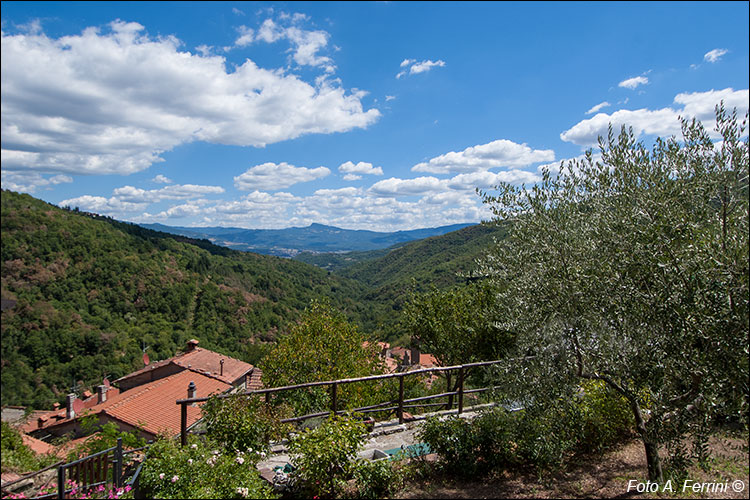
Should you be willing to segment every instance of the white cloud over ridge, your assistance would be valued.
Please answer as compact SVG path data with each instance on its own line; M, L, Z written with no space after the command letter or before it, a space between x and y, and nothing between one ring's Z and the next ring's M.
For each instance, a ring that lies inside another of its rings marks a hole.
M332 172L327 168L322 166L312 169L304 167L297 167L284 162L277 164L272 162L268 162L263 164L254 166L242 174L234 177L234 185L239 190L247 191L252 190L276 190L285 188L298 183L307 182L328 176Z
M750 96L748 89L736 90L729 88L721 90L712 90L704 92L681 93L674 97L674 103L682 106L674 108L669 107L655 110L644 109L632 110L618 110L611 114L599 113L591 118L582 121L560 134L561 140L587 147L596 145L599 136L606 137L610 123L617 134L623 125L632 127L636 137L644 135L656 135L664 137L680 134L680 116L689 119L695 118L704 122L705 129L712 133L715 120L715 106L722 100L727 110L737 109L738 115L742 116L747 112Z
M527 166L537 162L554 161L554 150L534 150L525 144L518 144L502 138L488 143L469 147L460 152L449 152L413 166L411 170L417 172L439 173L476 172L501 167L513 168Z
M4 170L0 172L3 189L13 190L14 191L28 193L34 193L40 188L45 188L59 184L66 183L72 183L73 179L69 176L60 174L52 176L45 177L38 172L18 171L6 171Z
M151 38L140 24L115 21L105 30L89 28L79 35L50 38L40 32L14 34L2 33L2 170L74 174L128 174L140 171L161 160L159 155L181 144L194 141L258 147L308 134L343 132L356 128L364 128L375 122L381 114L377 109L364 110L361 101L364 91L349 93L335 82L319 78L313 85L292 74L260 68L249 59L237 67L228 68L224 57L201 55L179 50L180 41L173 37Z

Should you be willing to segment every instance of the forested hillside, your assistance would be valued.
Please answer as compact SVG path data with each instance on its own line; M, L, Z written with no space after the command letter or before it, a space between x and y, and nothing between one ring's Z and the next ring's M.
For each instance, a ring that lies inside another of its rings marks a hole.
M315 298L327 297L356 324L374 316L366 304L355 299L364 294L357 282L330 275L327 271L293 260L229 250L204 240L192 240L89 214L61 209L31 197L4 190L2 196L2 403L47 407L63 398L73 385L92 386L107 376L112 380L142 366L142 349L145 345L152 361L171 356L192 336L200 340L202 346L255 363L265 351L262 342L272 340L277 332L284 329Z
M382 256L377 253L352 253L351 259L360 261L349 266L344 260L348 254L342 254L328 264L339 268L335 273L344 278L355 280L369 287L362 297L362 302L371 304L374 309L380 335L390 341L394 340L407 341L400 325L402 308L413 292L425 292L433 288L444 289L465 282L465 276L471 275L475 268L475 260L484 255L495 239L503 239L506 234L505 228L492 225L473 225L441 236L437 236L396 246ZM319 262L324 262L321 254Z

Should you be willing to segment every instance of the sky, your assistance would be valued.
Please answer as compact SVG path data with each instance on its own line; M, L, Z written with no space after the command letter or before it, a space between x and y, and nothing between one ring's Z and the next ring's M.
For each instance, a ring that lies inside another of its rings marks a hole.
M629 125L643 142L680 133L679 117L698 118L711 130L715 123L714 106L721 100L743 117L748 108L748 2L519 2L1 2L2 54L1 187L27 193L46 201L137 223L255 228L301 227L315 222L350 229L393 231L488 220L492 216L475 189L488 190L502 182L531 186L540 179L540 171L585 154L609 128Z

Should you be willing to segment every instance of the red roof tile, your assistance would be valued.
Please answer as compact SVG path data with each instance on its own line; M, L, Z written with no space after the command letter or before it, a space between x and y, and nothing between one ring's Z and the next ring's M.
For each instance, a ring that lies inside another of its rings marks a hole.
M438 366L438 362L434 355L421 353L419 357L419 364L424 367L427 368Z
M55 447L45 442L30 436L26 434L22 434L22 439L24 444L28 446L34 453L41 454L46 454L55 451Z
M143 425L145 431L155 435L164 430L173 435L180 432L180 407L174 403L179 399L187 399L187 387L192 380L197 387L196 397L206 397L211 394L223 392L231 388L231 384L188 370L175 374L112 396L108 395L107 401L88 410L87 414L104 414L112 418L133 426ZM76 419L65 419L65 409L54 412L50 412L41 418L47 418L42 428L52 428ZM188 426L197 421L200 416L200 408L188 406ZM36 419L27 423L23 428L24 432L31 432L40 428Z
M144 430L153 434L157 434L161 431L167 431L171 436L180 432L180 407L174 403L179 399L185 399L187 395L187 387L191 381L195 383L197 391L195 397L206 397L214 393L220 393L232 388L230 384L187 370L176 374L136 388L125 392L116 398L101 405L103 412L108 415L131 425L143 425ZM200 419L200 407L188 406L187 411L188 426Z
M170 358L153 363L118 379L115 383L121 382L168 364L172 364L212 377L230 384L239 379L254 368L252 364L202 348L194 347L194 348ZM225 360L222 373L221 360Z
M262 372L259 368L255 368L250 375L250 379L248 380L247 385L245 389L247 391L258 390L263 388L262 377Z

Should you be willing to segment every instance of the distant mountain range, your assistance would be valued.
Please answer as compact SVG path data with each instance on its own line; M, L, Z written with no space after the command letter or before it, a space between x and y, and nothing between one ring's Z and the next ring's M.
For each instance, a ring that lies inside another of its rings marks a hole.
M142 227L163 232L201 239L206 239L215 244L239 250L286 257L293 257L301 252L322 253L381 250L397 244L446 234L475 224L464 223L431 228L392 232L379 232L364 230L350 230L319 224L312 224L306 227L295 227L283 229L249 229L225 227L176 227L159 224L141 224Z

